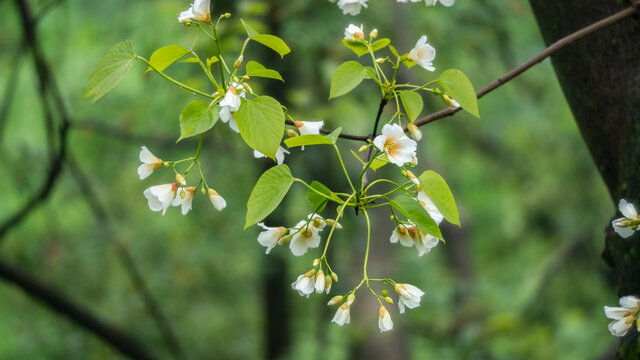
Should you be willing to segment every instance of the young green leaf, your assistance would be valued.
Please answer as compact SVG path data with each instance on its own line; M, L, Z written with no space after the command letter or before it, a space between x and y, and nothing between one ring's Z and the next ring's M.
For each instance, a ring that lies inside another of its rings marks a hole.
M241 18L241 22L247 33L250 38L260 35L260 33L258 32L252 27L248 24L242 19Z
M323 211L326 206L328 199L320 195L314 191L308 188L307 193L307 198L311 204L311 208L319 212ZM310 185L314 189L321 193L330 197L334 196L331 190L320 182L314 180Z
M349 61L340 65L336 70L332 78L330 90L330 95L329 99L335 98L346 94L355 88L363 81L367 74L365 68L359 63L355 61Z
M261 35L251 36L251 40L255 41L265 46L266 46L275 51L282 57L287 54L291 51L285 42L277 36L264 34L259 34Z
M442 235L438 226L416 199L411 198L405 195L400 195L389 201L391 205L415 224L421 230L444 241Z
M275 210L287 193L293 182L293 178L289 168L284 163L273 167L266 171L262 175L258 180L251 194L247 203L247 211L245 225L244 229L261 221Z
M333 145L334 143L329 139L325 136L321 135L300 135L302 136L297 136L285 139L284 142L287 146L289 148L301 146L316 145Z
M437 173L429 170L422 173L418 178L421 187L447 221L453 224L460 226L460 222L459 215L453 194L445 180Z
M389 45L389 49L396 58L400 58L400 56L395 48L391 45Z
M184 63L199 63L198 59L194 58L195 57L192 57L185 59L179 62Z
M459 103L462 109L479 118L480 117L478 107L476 93L472 84L465 74L459 70L455 69L449 69L442 73L438 81L448 95Z
M149 61L153 67L160 71L164 70L176 61L189 53L189 51L183 47L179 45L170 45L161 48L155 51L151 56ZM146 71L152 71L151 66Z
M253 76L260 77L276 79L284 82L282 76L275 70L265 68L263 65L255 61L249 61L246 66L246 74L251 77Z
M342 41L345 46L350 49L359 57L369 52L367 47L362 41L352 40L343 39Z
M93 97L92 102L95 102L115 87L122 79L130 69L135 59L135 55L133 51L131 40L126 40L117 44L110 49L89 77L89 83L83 97Z
M389 163L387 154L383 153L374 159L370 165L369 168L375 171L380 168L388 164Z
M212 128L218 120L219 116L219 107L209 108L203 101L193 101L184 108L179 118L180 128L180 137L177 142L185 138L201 134Z
M273 159L281 142L285 128L285 116L281 104L276 100L267 96L260 96L250 100L243 101L235 116L236 122L241 135L247 144L252 148Z
M400 91L400 97L404 107L405 111L411 122L413 122L417 119L421 112L423 108L423 101L422 97L419 93L411 91Z
M339 127L325 137L330 140L334 144L335 144L343 128Z
M389 45L391 41L387 38L383 38L376 41L372 44L372 47L373 51L377 51L382 49Z

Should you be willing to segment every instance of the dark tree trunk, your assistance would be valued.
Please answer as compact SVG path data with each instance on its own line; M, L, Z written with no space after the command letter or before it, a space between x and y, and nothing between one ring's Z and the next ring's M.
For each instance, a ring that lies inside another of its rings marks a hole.
M552 63L573 114L596 165L604 180L615 206L622 197L639 205L640 197L640 16L636 14L614 25L589 36L571 45L552 56ZM576 0L550 1L546 0L529 0L534 12L545 42L549 44L566 35L629 6L629 2L616 1ZM638 234L624 240L613 232L609 222L603 222L602 226L606 229L606 245L603 257L612 269L619 295L640 295L640 239ZM618 359L640 359L640 345L637 331L631 331L622 341Z

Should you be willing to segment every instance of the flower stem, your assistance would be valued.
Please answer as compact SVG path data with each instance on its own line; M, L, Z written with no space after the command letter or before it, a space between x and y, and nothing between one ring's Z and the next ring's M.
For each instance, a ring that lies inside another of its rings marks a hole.
M356 189L353 185L350 178L345 166L339 150L336 144L333 144L333 146L336 152L338 159L340 163L345 176L353 192L356 193Z
M146 64L154 71L167 80L180 87L184 89L203 96L213 99L215 97L211 95L191 87L180 82L172 78L160 71L156 68L147 60L141 56L135 55L135 59L141 60Z

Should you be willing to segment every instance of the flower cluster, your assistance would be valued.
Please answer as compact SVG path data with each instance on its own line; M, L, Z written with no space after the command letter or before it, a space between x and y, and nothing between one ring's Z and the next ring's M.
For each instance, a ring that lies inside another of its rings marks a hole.
M630 237L637 229L640 224L640 217L637 212L633 204L628 203L625 199L621 199L619 203L619 210L624 217L616 219L612 221L612 226L615 232L624 238Z
M620 307L614 307L604 306L604 312L606 317L613 320L608 326L608 328L612 335L620 337L625 335L632 326L636 323L636 327L640 332L640 319L638 315L640 314L640 298L633 296L625 296L619 299Z
M366 8L368 0L339 0L338 3L339 8L342 10L344 15L358 15L363 7ZM425 6L435 6L439 2L443 5L448 7L452 6L455 2L455 0L424 0ZM423 0L397 0L398 3L408 3L409 1L413 3L417 2L421 2ZM337 0L328 0L335 3Z

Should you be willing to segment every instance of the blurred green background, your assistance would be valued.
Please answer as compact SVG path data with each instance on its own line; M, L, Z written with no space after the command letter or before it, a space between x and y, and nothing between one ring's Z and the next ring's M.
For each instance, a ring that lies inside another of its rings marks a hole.
M208 134L201 158L209 184L228 200L227 209L218 213L204 197L198 196L188 217L172 207L165 216L150 211L142 192L147 186L173 181L169 170L161 169L144 181L137 179L138 153L143 144L162 159L181 159L194 153L197 143L190 139L177 145L179 112L196 97L175 87L137 63L119 87L95 104L82 98L89 74L112 44L131 38L136 53L148 58L156 48L176 43L188 48L198 35L197 50L202 57L216 55L214 46L194 28L180 25L176 16L190 5L185 1L64 1L56 2L39 21L38 34L73 121L69 141L69 160L50 198L7 235L2 244L2 257L88 308L109 323L130 332L160 358L174 358L124 268L117 248L126 246L189 359L591 359L608 353L615 340L608 333L601 306L617 302L600 255L603 247L603 228L614 209L569 111L548 60L479 101L482 120L464 113L424 126L416 174L431 168L447 178L461 211L462 229L443 226L448 241L420 259L414 250L388 244L392 224L385 209L373 213L375 226L369 273L373 277L390 277L425 289L421 306L402 315L388 305L396 329L382 335L377 328L377 301L362 290L352 309L352 324L341 328L330 322L335 309L324 306L330 296L302 298L288 286L298 275L308 270L319 249L295 259L287 248L276 247L268 257L256 240L258 228L243 229L246 200L260 173L272 165L268 160L256 160L239 136L220 123ZM282 72L287 84L259 78L251 83L257 91L277 97L300 120L324 120L327 128L343 127L346 133L367 134L379 102L376 88L366 84L345 97L327 101L330 78L338 64L356 57L340 43L348 23L363 24L367 34L374 27L400 51L408 52L423 33L437 50L435 74L416 67L400 73L401 79L415 84L427 82L449 67L463 70L478 89L541 50L544 46L526 0L460 1L451 8L375 0L358 17L343 16L337 6L327 1L274 0L266 1L214 1L214 16L230 10L234 15L221 26L228 62L233 62L244 38L239 17L265 25L258 30L282 36L293 50L283 61L261 46L251 44L247 56ZM18 12L14 1L0 1L0 97L12 93L5 118L0 118L0 220L10 217L43 182L50 157L33 59L25 47ZM95 337L37 303L9 284L0 282L0 359L113 359L121 356ZM331 295L343 293L359 282L364 248L365 220L349 212L332 246L331 265L341 278ZM286 161L297 178L321 181L337 192L347 189L330 150L311 148L303 152L294 149ZM291 226L311 212L302 187L295 185L282 206L266 224ZM192 86L207 89L206 79L194 64L176 64L166 72ZM344 141L341 145L348 165L355 174L359 166L348 153L362 144ZM443 108L440 98L425 97L425 114ZM48 6L46 0L30 1L34 13ZM385 167L380 174L400 178L396 167ZM96 214L94 201L109 215Z

